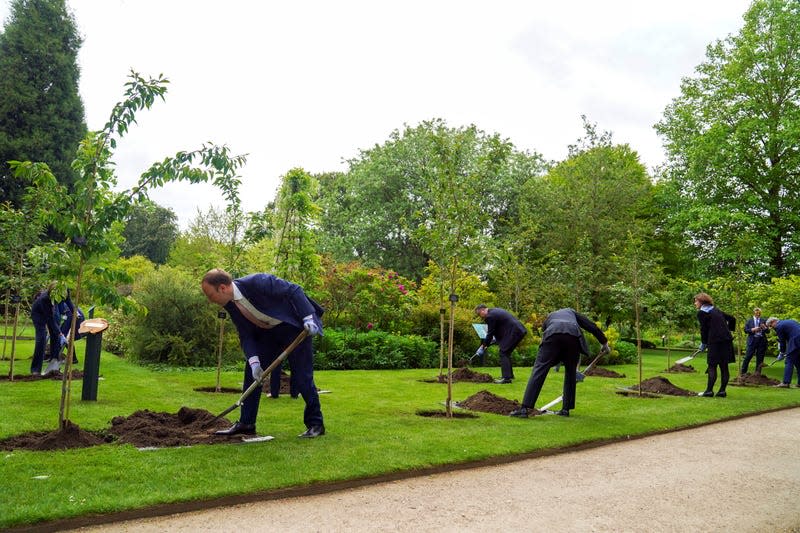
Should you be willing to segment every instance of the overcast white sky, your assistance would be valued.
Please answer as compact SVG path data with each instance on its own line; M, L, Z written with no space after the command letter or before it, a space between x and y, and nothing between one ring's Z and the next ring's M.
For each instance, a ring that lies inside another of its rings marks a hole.
M535 151L554 161L565 158L568 145L583 135L581 115L613 134L615 142L631 144L649 169L663 161L662 143L652 128L679 90L681 78L690 75L705 57L706 45L739 31L749 0L580 0L558 2L493 0L315 1L267 2L256 0L68 0L85 41L80 53L81 89L89 129L101 129L115 103L119 101L130 69L148 77L164 73L172 82L165 101L138 115L138 125L119 143L115 158L121 187L128 188L150 164L180 150L197 148L205 141L228 145L235 154L249 153L241 193L245 210L260 210L273 198L281 176L296 166L313 173L346 169L344 161L358 155L359 150L382 144L393 130L439 116L452 127L472 125L507 138L520 150ZM170 186L151 195L154 200L175 210L183 228L201 210L224 203L212 186ZM0 0L0 18L6 22L10 1Z

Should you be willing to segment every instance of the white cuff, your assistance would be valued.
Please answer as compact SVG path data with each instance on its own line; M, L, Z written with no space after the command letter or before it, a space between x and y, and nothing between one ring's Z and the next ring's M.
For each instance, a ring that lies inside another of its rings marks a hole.
M308 321L313 320L313 315L309 315L303 318L303 322L307 322Z
M260 361L258 356L253 356L249 358L248 359L248 363L249 363L251 367L256 364L260 366Z

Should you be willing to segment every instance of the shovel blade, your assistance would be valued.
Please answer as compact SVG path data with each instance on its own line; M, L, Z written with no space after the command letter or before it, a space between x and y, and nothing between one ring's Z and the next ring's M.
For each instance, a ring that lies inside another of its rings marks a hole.
M682 364L687 362L693 358L693 356L688 356L675 361L675 364Z

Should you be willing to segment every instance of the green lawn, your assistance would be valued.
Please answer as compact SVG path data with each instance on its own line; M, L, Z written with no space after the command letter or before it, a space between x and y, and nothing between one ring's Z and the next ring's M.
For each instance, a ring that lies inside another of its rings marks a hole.
M578 385L577 407L570 418L550 416L523 420L480 412L476 418L443 418L418 416L417 411L444 409L446 385L421 381L436 377L438 370L374 371L322 371L315 374L318 387L332 392L321 396L327 436L308 440L295 437L302 432L302 400L263 398L258 421L258 432L275 436L273 441L249 444L215 445L142 451L127 445L108 444L91 448L54 452L3 451L0 508L0 528L89 514L140 508L164 503L213 498L364 477L541 450L689 426L748 413L800 405L800 389L775 389L768 387L729 387L729 398L670 397L643 399L615 394L619 387L636 383L637 367L632 365L612 368L629 376L623 379L590 377ZM126 416L141 409L174 413L183 405L219 413L238 399L236 394L195 393L193 388L214 386L215 370L153 372L103 352L97 402L81 402L81 380L73 383L71 420L85 430L107 429L113 416ZM0 382L0 439L33 430L54 430L57 426L61 384L55 380L30 382ZM699 391L705 387L704 357L693 360L698 373L664 374L667 363L664 351L646 353L644 378L663 375L678 387ZM483 389L510 399L521 400L530 368L516 368L517 381L510 385L454 383L453 398L457 402ZM551 373L540 399L540 405L560 395L563 374ZM26 358L16 361L16 373L28 373L32 343L20 342L17 351ZM231 371L223 374L223 387L239 387L242 372ZM770 377L780 378L782 362L766 370ZM8 373L8 360L0 362L0 372ZM499 375L497 367L477 370ZM79 344L78 356L83 360L83 344ZM672 360L684 355L672 351ZM228 417L235 421L238 410Z

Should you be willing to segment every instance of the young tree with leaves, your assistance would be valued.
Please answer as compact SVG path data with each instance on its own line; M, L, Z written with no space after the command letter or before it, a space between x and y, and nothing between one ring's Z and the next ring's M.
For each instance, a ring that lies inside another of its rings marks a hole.
M179 153L154 164L142 174L134 188L120 192L115 191L116 181L111 158L118 141L135 121L136 113L152 106L157 98L163 100L167 89L168 80L162 77L146 79L131 71L130 79L126 84L125 99L115 105L108 121L102 130L88 133L79 146L73 167L78 170L79 178L74 195L63 191L63 202L60 208L49 213L50 222L66 238L65 255L52 265L51 273L59 279L75 279L74 301L80 301L84 269L90 260L103 256L116 245L114 227L122 221L135 203L146 199L149 191L168 182L185 181L191 183L210 182L219 187L230 205L238 199L239 180L236 170L247 161L245 156L231 156L228 148L215 145L204 145L199 149ZM69 420L71 366L74 349L75 315L73 315L68 345L59 416L59 429L65 429ZM101 303L117 306L125 303L116 290L117 273L109 267L103 271L105 276L97 286L89 288ZM48 182L50 187L57 189L56 179L47 164L15 161L11 164L16 176Z

